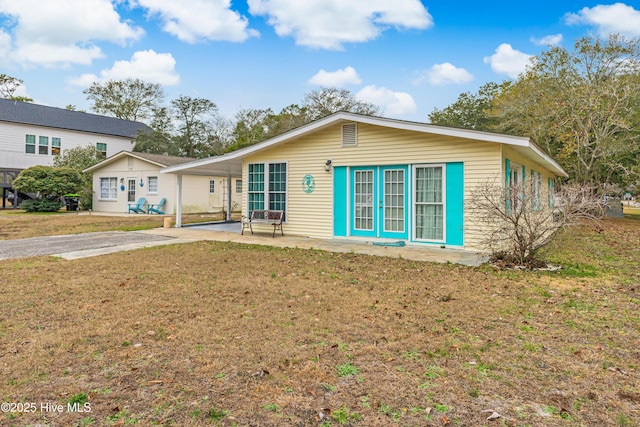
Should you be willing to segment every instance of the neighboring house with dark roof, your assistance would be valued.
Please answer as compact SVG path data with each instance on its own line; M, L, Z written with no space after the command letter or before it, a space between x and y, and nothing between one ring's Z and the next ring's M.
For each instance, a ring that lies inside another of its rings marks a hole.
M134 139L139 132L149 131L148 126L142 123L82 112L5 99L0 99L0 187L4 196L12 181L22 169L39 165L51 165L55 156L62 154L65 150L77 147L94 146L109 156L124 150L133 150Z
M128 205L136 202L141 198L146 198L145 213L150 205L157 205L164 197L166 201L162 211L168 214L176 213L177 181L181 179L183 213L192 213L219 212L229 205L234 209L240 210L242 191L242 180L234 177L206 174L202 175L194 174L161 174L160 169L176 166L196 160L192 158L122 151L83 171L93 173L93 210L103 212L128 212Z

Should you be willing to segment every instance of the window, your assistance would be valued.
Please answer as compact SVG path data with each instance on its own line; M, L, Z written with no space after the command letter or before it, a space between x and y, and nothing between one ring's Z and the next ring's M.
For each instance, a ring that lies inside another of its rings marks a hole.
M506 189L507 193L506 208L508 214L512 207L517 210L521 208L523 198L525 191L524 183L525 167L512 163L507 159L505 163L506 175Z
M269 164L269 205L268 209L273 210L285 210L286 202L286 163L275 163L273 164Z
M540 210L541 206L540 205L540 196L541 176L539 172L537 173L532 170L530 172L530 182L531 196L530 194L531 202L531 210Z
M27 134L26 137L26 141L25 152L29 154L35 154L35 142L36 138L35 135L31 135Z
M104 156L105 158L107 155L107 144L105 143L96 143L96 147L99 152L101 152Z
M214 194L215 192L215 181L214 179L210 179L209 182L209 192L210 194Z
M61 139L56 137L52 137L51 148L51 153L56 156L60 155L61 151Z
M555 207L555 183L553 179L554 178L548 177L547 188L548 186L548 207L551 208Z
M440 241L444 240L444 185L443 166L415 167L415 239L420 240Z
M157 193L158 191L158 177L156 176L149 176L147 179L147 192L150 193Z
M108 177L106 178L100 178L100 199L111 200L117 200L117 177Z
M264 182L265 178L264 173L265 164L248 164L248 213L250 217L252 211L256 209L264 209L264 195L265 189Z
M243 180L239 179L235 181L235 192L241 194L242 192L242 181Z
M286 211L287 189L287 163L269 163L267 164L248 164L248 205L249 215L255 209L281 210Z
M48 152L49 138L45 136L39 136L39 154L44 155L48 155Z

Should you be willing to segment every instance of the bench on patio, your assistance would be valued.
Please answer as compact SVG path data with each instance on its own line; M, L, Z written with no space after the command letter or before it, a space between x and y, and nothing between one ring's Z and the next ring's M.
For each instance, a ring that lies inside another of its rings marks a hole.
M284 210L252 210L250 217L243 217L241 235L243 235L244 230L246 227L250 228L252 235L253 233L253 225L258 224L273 226L273 233L272 237L275 237L275 233L278 228L281 232L282 236L284 236L282 226L284 214Z

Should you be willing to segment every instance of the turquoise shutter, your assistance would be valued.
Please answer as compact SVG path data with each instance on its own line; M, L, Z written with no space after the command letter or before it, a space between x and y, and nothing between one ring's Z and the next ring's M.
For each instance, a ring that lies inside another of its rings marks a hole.
M509 189L511 182L511 172L510 161L509 159L505 159L505 184L506 206L506 213L508 214L510 210L510 202L509 204L510 193Z

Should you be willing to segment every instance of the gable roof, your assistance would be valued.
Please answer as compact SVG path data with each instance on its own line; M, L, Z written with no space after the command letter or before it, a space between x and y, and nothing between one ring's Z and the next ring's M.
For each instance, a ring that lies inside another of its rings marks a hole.
M134 138L140 130L144 132L151 130L146 124L138 122L76 111L5 99L0 99L0 121L61 129L130 138Z
M196 160L192 162L168 167L160 172L165 173L178 173L212 175L241 174L242 158L246 156L293 140L339 123L360 123L428 134L433 134L508 145L527 156L531 157L559 176L568 176L562 167L552 158L536 145L531 138L514 136L464 129L439 126L423 123L371 116L367 116L348 112L338 112L325 117L254 145L219 156Z
M121 151L108 158L82 171L85 172L92 172L124 157L130 157L139 159L163 168L191 162L197 159L186 157L171 156L156 154L142 153L126 151Z

